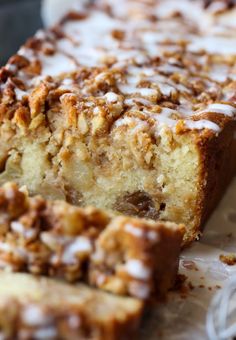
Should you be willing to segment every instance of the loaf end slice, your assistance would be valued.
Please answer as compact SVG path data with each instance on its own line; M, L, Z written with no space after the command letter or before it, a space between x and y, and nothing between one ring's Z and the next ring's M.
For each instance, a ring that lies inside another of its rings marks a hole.
M0 272L0 332L4 339L65 339L70 340L74 339L109 340L129 339L130 336L134 335L138 327L143 308L142 302L132 298L126 298L114 296L88 287L82 284L74 286L45 278L38 278L28 274L8 273Z
M74 206L62 201L50 201L39 196L31 197L14 183L6 183L0 190L0 217L2 221L0 228L0 267L17 272L29 272L33 274L62 278L73 283L83 281L89 284L120 295L129 295L143 299L149 299L153 297L163 298L174 283L178 268L181 245L185 229L183 225L178 225L169 222L155 221L115 215L106 211L92 207L82 208Z

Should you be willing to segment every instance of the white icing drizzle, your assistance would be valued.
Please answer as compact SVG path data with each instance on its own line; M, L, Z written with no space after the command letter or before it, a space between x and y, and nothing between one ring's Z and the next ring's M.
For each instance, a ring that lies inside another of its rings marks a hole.
M151 269L146 266L139 260L135 259L131 259L129 260L128 260L124 267L125 267L126 272L131 276L137 279L143 280L147 280L150 278L151 274Z
M161 112L156 114L147 110L142 111L146 114L146 115L155 119L157 124L157 126L169 126L173 128L175 127L178 121L170 117L172 114L177 113L177 111L167 108L163 108Z
M33 305L28 305L24 310L22 314L22 318L23 322L29 326L33 327L38 326L42 326L49 323L47 322L50 321L47 315L45 315L45 314L40 307Z
M152 105L151 101L148 100L143 98L127 98L129 99L125 99L124 103L126 104L124 105L130 106L134 106L138 104L138 103L143 105L146 106L150 106Z
M35 59L35 54L33 50L24 46L23 47L22 46L18 52L18 55L20 55L24 57L30 61L36 60Z
M47 26L51 26L55 25L58 21L62 19L65 14L70 11L83 11L85 7L85 6L88 2L88 0L66 0L68 1L60 0L43 0L42 3L42 12L41 10L43 20L45 25Z
M204 80L206 89L214 88L215 82L223 82L227 79L236 79L235 75L229 66L216 64L208 71L203 71L198 78L198 68L193 65L189 69L183 67L176 57L162 57L168 52L181 51L181 46L177 43L184 38L187 51L192 52L191 56L200 66L204 65L206 55L198 56L199 51L204 50L209 53L236 56L236 35L224 24L216 24L219 20L208 15L212 12L220 10L217 6L210 6L208 11L204 10L200 4L189 0L177 1L170 0L153 2L126 1L122 0L118 3L108 0L98 0L98 4L102 2L110 3L113 17L104 11L95 8L85 12L85 17L78 20L69 20L60 26L65 37L57 38L52 31L37 31L36 38L42 41L42 51L35 51L28 47L23 47L19 50L18 54L28 59L32 63L39 60L41 67L41 74L35 77L27 75L13 64L9 64L5 67L12 72L17 72L18 78L27 84L27 91L15 88L16 100L21 100L30 93L32 87L37 85L47 76L53 77L76 71L82 67L98 67L106 65L108 60L113 60L111 70L123 70L123 76L115 81L118 94L112 91L96 95L105 99L108 104L113 104L119 102L120 92L124 97L124 103L130 111L139 111L142 115L155 120L155 134L164 127L174 130L179 119L183 119L187 128L200 130L208 129L218 133L221 128L209 119L192 120L191 115L197 116L202 113L213 112L235 118L235 108L227 104L214 103L197 111L193 111L190 103L183 102L186 94L194 96L191 86L191 82L201 80L201 74L210 80ZM130 115L121 117L114 124L115 129L128 124L131 134L148 128L147 122ZM152 106L158 103L161 95L166 100L171 100L176 94L182 94L175 110L163 108L160 113L153 113ZM91 94L85 84L82 89L78 89L78 85L68 77L61 82L60 89L70 92L75 92L87 98ZM100 72L94 81L102 83L106 81L106 72ZM189 20L173 18L172 14L178 11ZM188 80L182 83L171 76L176 74ZM152 66L147 66L152 57L161 61ZM148 19L151 13L160 19L155 22ZM48 48L56 51L49 55L42 52ZM93 107L94 114L99 113L97 107ZM0 85L1 92L8 85ZM121 32L121 38L117 37L116 32ZM144 110L140 109L140 105L144 106Z
M19 222L13 222L15 221L11 222L11 229L16 232L20 234L23 234L25 230L24 225Z
M34 333L34 338L38 340L53 339L58 337L58 333L55 327L49 326L48 327L44 327L37 329Z
M25 91L20 90L19 88L15 88L14 90L16 95L16 99L20 101L21 100L26 96L27 96L27 92Z
M7 64L6 67L7 70L14 73L15 72L17 71L17 66L13 64Z
M157 241L156 242L160 240L159 234L155 231L148 231L147 235L149 240L153 241Z
M147 230L145 231L129 223L127 223L124 228L124 230L134 236L134 237L141 238L145 236L150 240L155 242L159 241L159 236L156 231L152 230Z
M189 120L185 120L185 125L190 129L195 129L199 130L206 129L212 130L216 132L220 132L220 127L215 123L208 120L202 120L204 119L196 121Z
M125 225L124 230L129 233L136 237L140 238L143 237L144 234L142 229L136 227L129 223Z
M139 93L141 95L145 97L154 96L158 95L157 94L157 90L148 88L139 88L129 85L120 85L119 88L122 93L127 94L135 94Z
M20 222L14 221L12 222L11 223L11 229L15 232L23 236L28 239L29 239L36 236L37 232L37 230L33 229L28 229L23 226Z
M62 262L65 264L71 264L76 263L77 260L76 257L79 253L88 253L88 254L92 252L92 245L91 241L87 238L82 236L78 237L72 242L72 243L67 246L66 247L63 253L62 258Z
M198 114L210 112L216 113L231 117L235 116L236 112L236 108L229 104L214 103L207 106L207 108L199 112L198 113Z
M146 284L142 282L132 281L129 286L129 290L132 295L137 297L138 298L143 299L147 299L150 295L150 285Z
M138 132L148 130L149 126L147 122L142 120L135 117L124 117L117 120L114 125L114 128L118 128L124 126L128 126L129 128L129 133L134 134Z
M52 56L44 56L43 53L40 57L41 62L43 65L42 72L42 76L46 76L51 75L49 76L54 76L58 75L62 73L72 72L76 70L76 66L75 62L64 54L60 53L57 53Z
M77 315L72 315L68 318L68 322L69 326L73 329L75 329L79 327L81 323L81 320L79 316Z
M10 246L10 245L3 242L0 242L0 251L6 252L9 253L13 252L14 250L13 246Z
M118 95L116 93L112 92L107 92L109 93L106 93L105 97L108 103L116 103L119 99Z
M200 36L202 37L195 37L192 42L188 47L189 51L193 52L197 52L200 50L204 50L210 53L225 54L233 55L236 54L236 50L235 39L226 38L222 37L208 36L210 37L204 36Z

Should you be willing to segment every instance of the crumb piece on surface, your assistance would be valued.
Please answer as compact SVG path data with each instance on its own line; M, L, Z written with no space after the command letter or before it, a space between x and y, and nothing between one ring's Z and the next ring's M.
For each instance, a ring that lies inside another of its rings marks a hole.
M195 286L191 283L193 282L189 281L188 284L189 289L191 290L195 289Z
M188 260L184 260L183 259L182 264L185 269L191 270L198 271L198 268L195 262L193 261Z
M221 254L219 257L220 261L230 266L235 265L236 263L236 254L231 254L227 255Z

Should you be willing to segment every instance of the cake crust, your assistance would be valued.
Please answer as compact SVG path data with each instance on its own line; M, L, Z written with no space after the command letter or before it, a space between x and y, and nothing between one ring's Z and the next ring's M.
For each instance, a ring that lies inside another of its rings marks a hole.
M228 121L225 125L224 130L218 135L204 141L200 140L199 143L201 151L201 160L202 170L201 175L202 177L201 182L207 184L202 186L198 205L200 212L197 214L202 217L198 222L202 229L210 215L217 205L232 179L236 173L236 160L234 156L236 149L236 140L231 136L234 136L236 127L235 121ZM196 237L200 230L196 230Z

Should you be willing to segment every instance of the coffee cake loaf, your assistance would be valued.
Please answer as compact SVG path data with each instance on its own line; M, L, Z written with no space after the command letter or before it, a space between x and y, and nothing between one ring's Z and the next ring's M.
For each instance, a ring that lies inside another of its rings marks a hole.
M2 339L10 339L29 340L33 339L54 340L62 339L65 340L83 339L100 340L113 340L128 339L136 333L139 323L143 308L143 304L138 300L131 298L116 297L110 294L95 290L84 285L80 285L74 286L49 279L43 278L37 278L28 274L13 274L0 272L0 333Z
M121 2L98 0L81 11L70 13L58 26L45 31L40 31L22 47L1 70L0 101L1 135L0 162L0 183L11 180L28 187L31 194L39 193L51 199L61 199L77 205L91 205L135 216L174 221L187 225L185 244L197 238L205 221L217 203L235 171L235 143L236 36L233 19L225 24L224 15L228 18L236 11L224 5L214 9L212 4L204 6L201 1L158 1L130 0Z
M160 222L121 216L114 217L104 211L93 208L81 208L70 205L62 201L48 201L39 196L31 198L25 193L19 190L15 184L7 183L0 190L0 268L18 272L28 272L38 275L45 275L57 278L63 278L70 282L84 281L93 286L121 295L129 295L142 299L158 298L163 299L170 288L174 285L178 269L180 250L184 232L184 227L168 222Z

